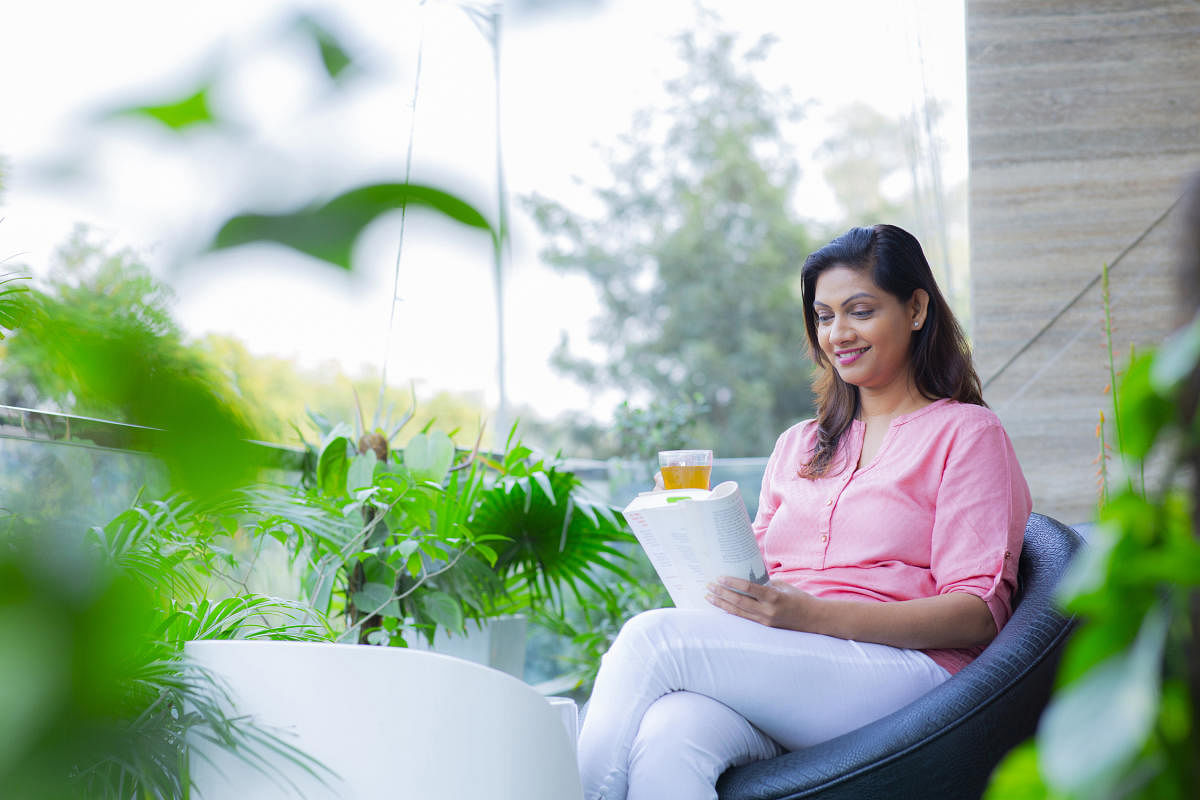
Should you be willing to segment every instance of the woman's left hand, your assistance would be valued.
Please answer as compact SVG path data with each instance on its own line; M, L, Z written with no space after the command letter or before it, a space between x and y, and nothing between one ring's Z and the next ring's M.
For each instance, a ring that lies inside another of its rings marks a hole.
M807 624L815 597L782 581L774 580L765 585L756 584L743 579L726 576L708 585L708 601L717 608L767 626L795 630L810 630Z

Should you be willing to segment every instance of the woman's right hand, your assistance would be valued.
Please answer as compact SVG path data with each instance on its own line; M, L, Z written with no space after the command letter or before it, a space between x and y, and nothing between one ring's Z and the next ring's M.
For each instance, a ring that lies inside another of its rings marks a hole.
M655 472L654 479L654 487L652 491L658 492L661 491L665 491L665 486L662 475L661 470Z

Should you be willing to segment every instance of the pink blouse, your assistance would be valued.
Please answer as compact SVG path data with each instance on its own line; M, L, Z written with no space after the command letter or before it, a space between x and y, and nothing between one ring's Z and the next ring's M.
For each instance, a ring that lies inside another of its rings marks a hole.
M798 477L799 466L810 458L817 431L813 420L797 424L781 434L766 467L754 529L770 575L816 596L871 601L907 600L959 591L978 595L988 604L998 630L1008 621L1025 526L1031 509L1031 496L1009 439L995 414L984 407L943 399L893 420L872 463L855 470L864 441L865 425L856 420L843 438L827 476L814 480ZM970 662L983 648L925 651L933 660L953 674Z

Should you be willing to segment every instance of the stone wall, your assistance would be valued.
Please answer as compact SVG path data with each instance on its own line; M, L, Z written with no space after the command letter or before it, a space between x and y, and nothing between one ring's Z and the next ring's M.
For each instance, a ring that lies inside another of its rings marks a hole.
M1176 259L1175 207L1185 174L1200 169L1200 2L1196 0L966 0L973 342L985 396L1011 434L1034 495L1035 509L1072 524L1089 519L1095 507L1098 412L1110 409L1099 275L1104 264L1110 265L1118 370L1132 347L1159 343L1178 321L1172 272Z

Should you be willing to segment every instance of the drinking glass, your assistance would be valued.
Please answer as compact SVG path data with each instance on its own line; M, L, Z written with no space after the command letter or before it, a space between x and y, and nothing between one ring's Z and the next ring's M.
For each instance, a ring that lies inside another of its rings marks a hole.
M709 489L713 456L713 450L674 450L670 451L660 451L658 455L664 488L669 489L681 489L686 488Z

